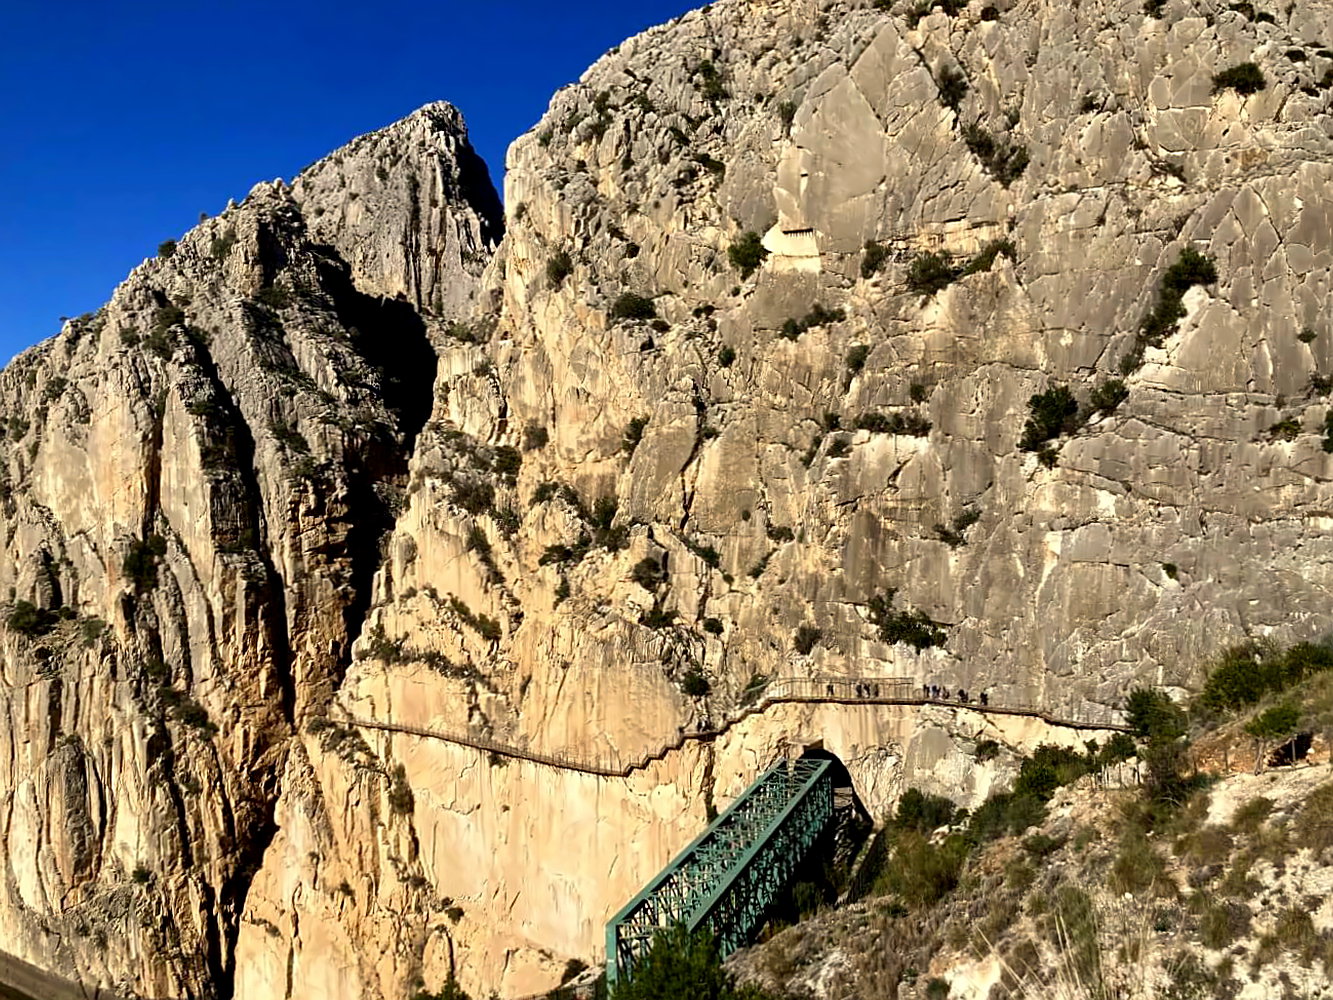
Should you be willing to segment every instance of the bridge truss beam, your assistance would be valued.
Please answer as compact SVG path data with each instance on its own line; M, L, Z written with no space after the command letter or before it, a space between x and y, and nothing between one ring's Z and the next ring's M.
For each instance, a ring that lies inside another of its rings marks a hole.
M783 760L765 772L607 924L607 975L610 984L630 974L636 962L647 953L657 932L680 922L692 931L705 927L713 933L724 956L744 945L763 922L764 915L833 816L833 784L829 761L804 759L789 763Z

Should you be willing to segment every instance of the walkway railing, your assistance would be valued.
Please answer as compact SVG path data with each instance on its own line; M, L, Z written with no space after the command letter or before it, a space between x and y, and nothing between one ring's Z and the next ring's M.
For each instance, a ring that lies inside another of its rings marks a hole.
M448 742L511 759L518 759L597 776L625 778L693 742L712 742L748 718L779 704L883 705L927 707L936 706L982 714L1033 718L1058 727L1090 731L1129 732L1130 728L1121 723L1057 717L1038 707L1016 703L981 705L977 700L965 701L926 697L922 688L908 678L779 678L767 684L754 700L717 726L705 726L692 732L682 732L677 738L635 759L601 758L568 751L539 751L503 742L465 730L381 722L343 712L343 721L358 728L400 733Z
M768 909L832 817L834 810L833 784L828 760L779 761L743 792L709 827L674 859L607 924L607 975L610 986L631 972L635 964L649 951L657 933L679 923L691 932L703 927L712 932L723 957L745 944L760 925Z

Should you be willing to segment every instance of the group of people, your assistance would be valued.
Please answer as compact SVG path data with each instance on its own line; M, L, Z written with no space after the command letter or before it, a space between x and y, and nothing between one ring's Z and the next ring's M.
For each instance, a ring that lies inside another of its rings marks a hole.
M973 701L972 694L964 689L958 689L956 694L939 685L929 684L923 684L922 687L924 699L937 701L956 700L960 703L969 704ZM979 704L984 707L989 705L988 693L982 691L979 696Z
M859 698L878 698L880 695L880 686L877 684L859 682L855 684L855 696ZM835 697L835 685L830 683L827 687L826 693L829 698Z

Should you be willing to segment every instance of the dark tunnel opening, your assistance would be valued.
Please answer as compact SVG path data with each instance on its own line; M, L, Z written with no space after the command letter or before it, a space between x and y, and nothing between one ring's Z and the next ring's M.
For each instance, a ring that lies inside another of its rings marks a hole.
M799 758L827 761L834 791L834 815L774 902L759 940L764 940L786 927L813 915L822 907L835 905L854 888L857 863L873 831L872 817L857 794L850 772L842 760L817 741L804 748Z

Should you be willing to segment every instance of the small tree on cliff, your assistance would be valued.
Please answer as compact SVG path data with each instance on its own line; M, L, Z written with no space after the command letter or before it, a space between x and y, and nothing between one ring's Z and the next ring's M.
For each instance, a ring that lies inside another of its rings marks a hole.
M1300 723L1300 711L1293 703L1283 703L1269 708L1250 721L1245 727L1245 731L1256 740L1255 775L1262 772L1270 743L1292 737Z
M774 1000L769 994L751 985L738 986L734 976L723 970L716 941L708 932L688 932L682 924L657 933L651 950L635 966L633 976L618 983L610 1000L745 1000Z

